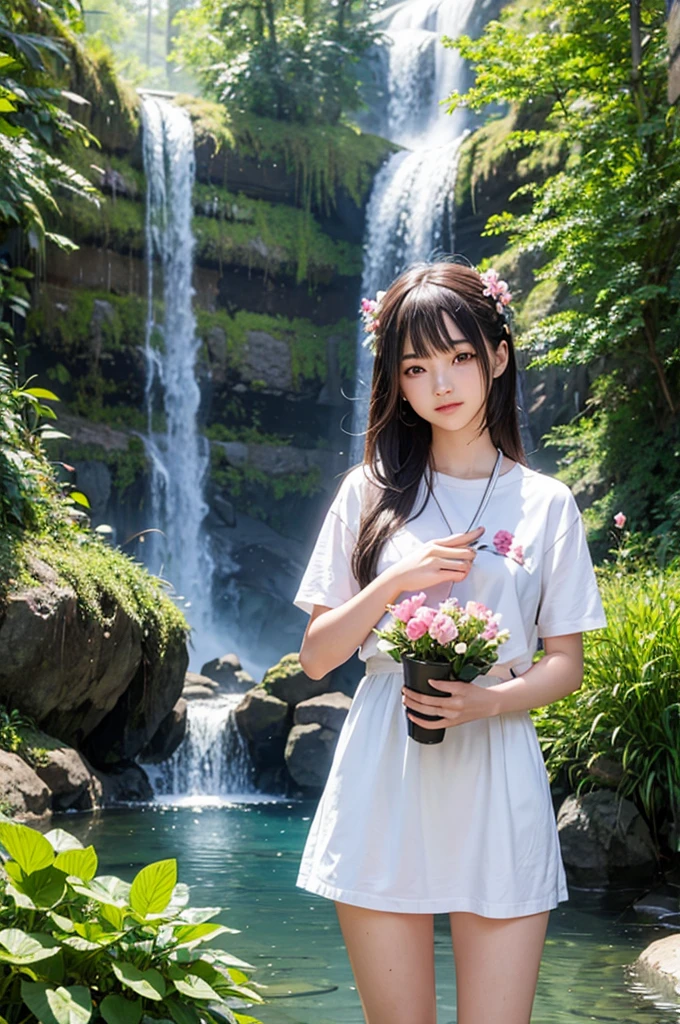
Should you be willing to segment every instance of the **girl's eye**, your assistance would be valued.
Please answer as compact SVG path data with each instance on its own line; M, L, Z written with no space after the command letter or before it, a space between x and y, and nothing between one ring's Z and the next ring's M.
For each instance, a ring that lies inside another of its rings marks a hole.
M469 352L461 352L456 355L454 362L459 360L461 357L465 357L462 361L471 361L469 360L475 357L475 353ZM414 375L410 371L421 369L423 368L416 366L412 366L407 368L404 374L405 376Z

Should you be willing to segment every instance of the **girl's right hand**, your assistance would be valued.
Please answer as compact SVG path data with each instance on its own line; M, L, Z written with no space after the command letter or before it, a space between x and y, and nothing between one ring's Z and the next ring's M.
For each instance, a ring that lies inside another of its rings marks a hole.
M452 535L430 541L392 565L387 571L402 591L420 591L444 582L459 583L467 577L477 552L468 546L481 538L485 528L481 526L471 531Z

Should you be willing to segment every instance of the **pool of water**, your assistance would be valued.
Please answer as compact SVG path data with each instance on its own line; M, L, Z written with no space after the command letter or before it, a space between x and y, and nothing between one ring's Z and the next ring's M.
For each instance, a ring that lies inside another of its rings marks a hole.
M99 873L115 873L128 880L147 862L176 856L180 880L191 886L191 905L223 907L219 921L241 931L239 935L225 935L221 944L256 967L251 978L267 986L267 1005L252 1008L265 1024L363 1024L363 1015L332 902L295 887L298 865L315 804L300 802L249 801L218 806L153 806L99 812L93 815L60 815L51 822L76 834L85 843L94 843L100 858ZM570 901L552 910L532 1018L533 1024L566 1024L570 1021L615 1021L619 1024L668 1024L680 1020L680 1009L627 979L625 969L650 942L669 931L651 921L643 922L629 906L640 892L599 893L570 887ZM435 916L435 942L439 1024L456 1022L455 974L447 915Z

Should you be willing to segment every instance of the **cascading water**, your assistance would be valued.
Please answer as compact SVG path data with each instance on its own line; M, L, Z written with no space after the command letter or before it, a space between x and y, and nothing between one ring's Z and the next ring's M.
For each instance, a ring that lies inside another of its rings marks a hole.
M211 632L211 584L214 565L202 524L209 509L203 498L203 484L209 464L209 446L198 430L200 392L194 367L199 346L192 304L192 282L194 239L192 230L194 167L193 127L185 109L150 94L142 97L144 167L147 185L146 208L146 251L148 271L148 306L145 343L147 435L144 439L152 467L151 492L151 522L163 532L148 534L145 562L151 570L170 579L182 599L193 629L197 662L215 654L207 645ZM165 420L165 433L153 432L154 408L160 396Z
M257 792L251 780L251 765L245 742L238 730L232 713L242 698L242 694L226 694L207 700L193 700L188 702L187 734L172 758L155 766L145 766L156 795L161 802L181 803L185 798L200 798L211 801L217 798L233 798Z
M448 116L440 102L455 89L464 92L466 67L457 50L444 47L440 40L444 34L454 38L464 32L481 0L405 0L384 9L372 19L387 36L387 58L382 60L387 102L380 124L373 119L369 129L408 148L393 155L376 176L367 209L361 294L373 298L411 263L432 258L439 248L455 252L455 227L453 215L453 193L461 144L470 132L467 112L461 107ZM357 337L357 365L349 464L362 462L373 357L364 343L365 331L359 319ZM524 412L523 430L529 447L533 447Z

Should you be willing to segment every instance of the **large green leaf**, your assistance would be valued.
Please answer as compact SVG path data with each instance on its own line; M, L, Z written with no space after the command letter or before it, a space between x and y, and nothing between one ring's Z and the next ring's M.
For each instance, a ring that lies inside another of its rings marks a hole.
M98 876L84 884L72 883L72 888L77 892L97 902L121 908L126 908L130 892L130 885L122 880L115 876Z
M17 965L30 964L49 958L59 953L60 949L59 943L49 935L38 933L28 933L16 928L0 930L0 960Z
M213 1000L219 1004L223 1001L221 996L205 979L180 968L171 963L168 967L168 974L177 991L182 995L197 1000Z
M215 938L219 935L227 933L230 930L225 926L215 923L204 923L196 925L184 925L175 926L174 933L177 945L186 945L195 944Z
M19 823L0 822L0 841L10 855L21 867L27 874L53 864L54 859L54 852L51 845L43 835L35 830Z
M45 833L45 837L50 843L56 854L68 850L84 849L82 842L69 832L60 828L56 828Z
M133 965L125 962L117 963L113 962L112 968L117 978L122 984L142 997L157 1001L162 1000L166 990L165 982L161 974L156 970L152 968L142 971Z
M42 1024L87 1024L91 1018L93 1009L89 990L84 986L61 987L53 988L46 984L21 980L21 994L26 1005Z
M108 1024L139 1024L143 1010L143 1004L139 999L130 1000L120 995L110 994L105 997L99 1008L101 1015Z
M175 1024L200 1024L201 1019L196 1009L190 1004L183 1003L176 999L170 998L165 1001L165 1005L169 1011Z
M54 906L63 898L66 888L65 880L66 876L64 872L60 871L51 865L28 874L23 873L21 877L13 879L16 889L26 895L37 907L50 908Z
M161 913L168 905L177 881L177 861L173 858L152 863L142 868L134 878L130 892L130 904L134 911L144 917L153 914Z
M72 875L86 882L90 881L95 877L98 864L97 856L93 846L79 850L75 849L67 850L58 853L55 859L54 866L63 871L68 875Z

